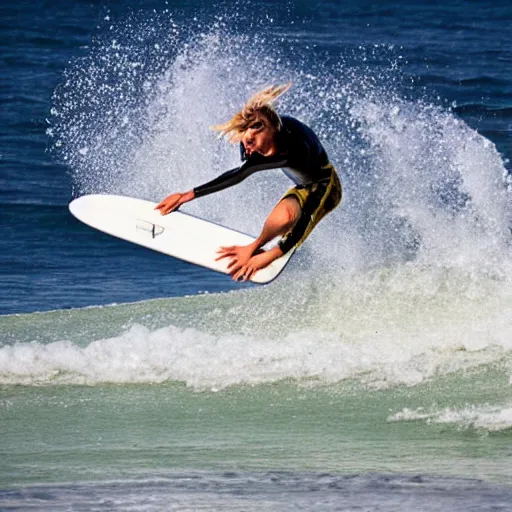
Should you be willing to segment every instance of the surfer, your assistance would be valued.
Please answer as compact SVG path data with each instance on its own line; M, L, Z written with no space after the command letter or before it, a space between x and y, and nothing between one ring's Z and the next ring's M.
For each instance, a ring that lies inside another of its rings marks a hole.
M296 185L285 194L269 215L258 238L250 245L223 247L219 248L217 260L230 257L228 268L233 279L244 281L279 257L301 244L320 220L338 205L342 196L342 186L333 166L329 161L325 150L313 130L292 116L279 116L272 105L276 99L290 88L291 84L267 87L251 97L244 107L227 122L213 127L221 136L227 136L231 142L239 142L243 164L230 170L211 181L184 193L174 193L162 200L156 207L162 215L168 214L183 204L192 200L237 184L255 172L281 167L285 173ZM262 250L263 246L278 236L282 237L277 246L267 250Z

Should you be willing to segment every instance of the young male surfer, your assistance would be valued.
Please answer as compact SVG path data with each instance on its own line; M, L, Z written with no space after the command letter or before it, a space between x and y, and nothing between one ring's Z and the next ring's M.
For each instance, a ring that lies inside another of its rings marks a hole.
M269 215L258 238L247 246L220 247L218 259L231 258L228 267L233 279L244 281L282 255L301 244L320 220L340 203L343 188L333 166L329 161L325 150L313 130L293 117L278 115L273 106L274 101L291 87L291 83L279 86L271 86L255 94L238 113L226 123L212 127L223 136L228 136L231 142L240 142L243 164L239 167L230 170L211 181L184 193L174 193L162 200L156 207L162 215L166 215L188 201L229 187L239 183L255 172L282 167L285 174L297 184L286 193ZM268 250L261 250L263 246L278 236L283 236L278 245Z

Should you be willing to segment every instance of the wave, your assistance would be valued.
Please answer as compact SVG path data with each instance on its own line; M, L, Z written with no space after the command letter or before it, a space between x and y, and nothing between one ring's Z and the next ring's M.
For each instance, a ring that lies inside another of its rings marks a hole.
M149 17L110 24L109 30L95 41L88 55L72 64L55 93L49 131L55 151L71 169L76 193L117 193L157 200L172 191L189 189L238 164L238 152L213 136L208 127L226 119L254 91L266 84L293 80L294 86L280 105L281 111L297 116L312 126L322 139L344 182L344 203L314 231L283 277L268 287L231 294L164 301L170 310L156 326L150 310L143 319L125 315L127 309L112 309L126 319L114 333L103 337L96 325L83 346L56 334L49 342L13 342L2 348L1 371L3 382L70 382L75 383L180 381L197 388L219 388L235 384L272 382L289 378L326 383L355 378L375 386L421 383L437 375L495 362L510 355L511 323L509 318L511 262L510 249L511 204L507 168L494 144L461 121L454 113L412 93L400 73L401 50L383 46L361 47L333 57L322 54L298 41L290 45L255 19L248 25L222 14L185 25L166 12ZM289 182L275 171L260 174L227 191L188 204L187 211L245 232L255 233ZM91 321L97 323L105 311L96 309Z
M326 385L354 379L370 387L386 388L398 385L415 386L443 376L484 366L503 365L512 356L512 323L507 312L512 304L512 297L503 295L499 281L489 280L478 289L472 285L463 290L464 279L442 274L436 282L431 271L414 269L400 275L388 269L368 274L363 281L361 274L347 278L343 285L329 281L299 284L291 277L268 287L237 292L161 300L136 304L1 317L2 332L11 334L0 341L0 382L4 384L46 385L52 384L151 383L177 381L196 389L220 389L234 385L258 385L290 379L310 385Z

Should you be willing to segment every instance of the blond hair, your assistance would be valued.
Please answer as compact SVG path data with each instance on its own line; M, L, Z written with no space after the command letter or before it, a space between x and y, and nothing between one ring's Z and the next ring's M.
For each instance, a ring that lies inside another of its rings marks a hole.
M289 83L275 86L275 84L266 88L253 95L247 102L243 108L238 112L227 122L212 127L212 129L219 132L219 137L226 136L230 142L239 142L242 138L243 134L254 120L259 112L263 114L278 131L281 126L281 121L273 106L274 102L291 87L292 83Z

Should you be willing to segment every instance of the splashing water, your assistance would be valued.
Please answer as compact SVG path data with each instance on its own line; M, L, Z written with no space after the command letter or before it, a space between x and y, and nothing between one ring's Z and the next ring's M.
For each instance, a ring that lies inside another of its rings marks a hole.
M135 20L114 28L67 72L66 81L56 92L51 132L55 146L71 168L77 194L96 192L122 193L156 200L173 191L191 188L238 164L238 150L215 138L209 127L229 117L253 91L266 84L293 79L295 87L283 99L279 109L300 118L317 130L345 183L345 203L327 222L319 241L307 245L329 247L329 260L335 252L338 262L367 267L414 259L425 264L502 267L510 237L510 199L503 184L504 165L494 145L449 113L420 100L408 101L395 92L400 77L381 67L347 65L342 58L336 63L309 63L286 52L279 40L268 35L240 35L230 32L227 21L218 20L207 30L181 26L167 14L137 25ZM267 213L289 184L277 171L257 175L227 192L192 203L189 207L194 213L255 233Z
M392 65L372 65L367 62L393 61L395 50L383 48L363 49L365 65L353 54L334 61L315 54L310 62L303 52L287 49L281 38L258 30L241 35L225 17L193 26L180 24L166 13L154 19L114 26L66 74L66 81L55 93L51 132L56 150L71 169L76 193L117 193L157 200L174 191L188 190L239 164L238 149L216 139L209 127L227 119L254 92L265 85L293 80L295 86L283 98L278 110L298 117L317 131L344 182L344 202L319 225L293 262L296 267L271 288L240 294L228 313L194 325L207 332L252 332L251 345L266 344L262 339L286 339L290 368L269 377L265 368L261 380L295 377L303 370L304 341L296 333L315 332L307 338L317 345L316 364L333 357L332 336L341 336L349 349L338 366L334 366L327 380L343 379L382 366L383 360L374 347L384 348L387 381L416 382L436 372L465 367L464 362L451 368L447 361L459 350L471 351L499 347L498 355L509 351L512 322L504 310L512 304L510 242L511 201L503 181L505 166L494 145L441 107L400 92L401 78ZM236 187L188 204L186 211L255 234L269 211L290 184L277 170L255 175ZM396 356L406 350L410 360L403 372ZM315 363L304 375L319 375ZM357 359L352 370L346 368L351 355ZM195 336L201 343L206 333ZM242 307L247 315L235 314Z

